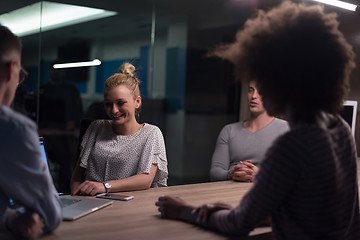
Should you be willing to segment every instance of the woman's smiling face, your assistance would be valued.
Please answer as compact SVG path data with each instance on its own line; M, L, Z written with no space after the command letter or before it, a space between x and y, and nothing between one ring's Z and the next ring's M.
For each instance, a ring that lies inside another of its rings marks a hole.
M112 119L114 124L123 124L132 120L135 120L135 110L140 107L141 103L141 98L139 95L135 100L131 90L125 85L123 84L116 87L112 88L105 92L104 97L104 102L105 110L108 116Z

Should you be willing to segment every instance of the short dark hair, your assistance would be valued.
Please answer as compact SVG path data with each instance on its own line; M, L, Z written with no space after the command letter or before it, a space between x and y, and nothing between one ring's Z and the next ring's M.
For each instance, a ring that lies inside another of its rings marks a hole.
M240 79L257 81L259 92L263 97L264 101L268 101L275 114L283 114L288 104L292 105L297 115L303 117L312 116L319 111L324 111L335 114L340 110L349 90L349 79L351 71L355 68L355 54L338 28L337 14L333 13L325 13L323 7L316 5L310 6L303 4L297 4L286 1L279 6L272 9L267 12L259 10L255 18L247 20L243 29L237 33L235 42L216 48L212 53L217 56L228 60L235 64L235 75Z
M22 47L21 40L6 27L7 26L0 25L0 62L4 56L11 51L14 50L18 51L20 53L22 49Z

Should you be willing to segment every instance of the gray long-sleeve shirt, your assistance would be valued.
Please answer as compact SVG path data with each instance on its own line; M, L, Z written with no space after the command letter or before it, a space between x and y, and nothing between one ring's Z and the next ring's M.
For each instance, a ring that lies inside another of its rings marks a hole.
M18 205L38 213L43 217L45 226L44 228L45 232L52 231L59 225L62 220L62 210L58 195L47 168L42 162L36 125L31 120L3 105L0 105L0 158L1 162L0 175L0 216L3 222L10 197Z
M267 150L276 138L289 130L288 122L280 119L276 118L265 127L254 133L251 132L244 128L243 121L230 124L227 125L223 128L218 137L215 150L212 158L212 162L210 172L210 177L212 181L226 180L228 172L237 164L241 161L250 160L256 166L262 161Z

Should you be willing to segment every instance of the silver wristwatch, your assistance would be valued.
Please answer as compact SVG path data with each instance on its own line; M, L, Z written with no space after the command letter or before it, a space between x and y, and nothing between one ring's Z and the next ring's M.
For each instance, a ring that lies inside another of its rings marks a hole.
M108 194L111 188L111 184L107 182L105 182L103 183L106 191L106 194Z

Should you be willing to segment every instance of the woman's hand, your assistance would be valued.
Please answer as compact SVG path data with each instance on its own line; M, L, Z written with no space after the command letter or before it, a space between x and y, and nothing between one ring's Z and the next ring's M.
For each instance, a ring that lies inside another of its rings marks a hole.
M195 208L192 212L193 213L198 213L197 222L208 222L209 218L210 218L211 214L217 211L226 209L230 209L233 208L229 205L224 203L218 202L219 203L209 204L205 204L199 207Z
M165 218L174 219L180 219L181 209L184 207L192 207L189 205L182 199L178 197L166 196L159 197L159 198L155 205L158 206L158 210L161 214L161 217Z
M103 183L90 181L86 181L82 183L73 191L72 195L88 195L93 196L100 193L105 193L106 191L106 190Z

